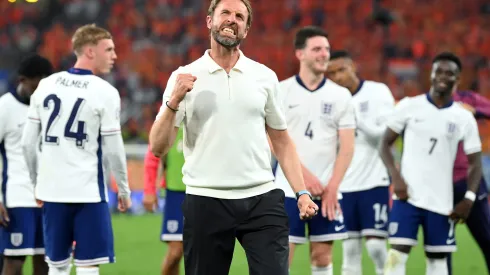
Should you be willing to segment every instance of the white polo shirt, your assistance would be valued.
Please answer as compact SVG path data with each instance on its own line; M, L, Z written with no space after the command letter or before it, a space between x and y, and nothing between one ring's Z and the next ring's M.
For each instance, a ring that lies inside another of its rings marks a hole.
M163 97L163 103L156 120L167 107L165 103L171 97L178 74L188 73L197 77L192 90L179 105L175 123L175 127L184 126L184 150L185 163L183 167L183 181L186 186L186 193L217 198L232 199L246 198L262 194L276 188L271 165L271 152L268 144L265 125L278 130L286 130L286 121L276 98L279 91L279 82L276 74L269 68L244 56L242 52L234 68L228 74L211 58L208 49L203 56L194 62L173 72L168 81Z

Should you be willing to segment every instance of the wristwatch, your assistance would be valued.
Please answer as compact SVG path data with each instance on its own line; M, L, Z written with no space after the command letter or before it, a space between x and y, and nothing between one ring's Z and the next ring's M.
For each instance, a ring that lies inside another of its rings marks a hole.
M311 198L309 199L313 200L312 196L310 192L306 190L302 190L296 193L296 198L299 199L299 197L305 194L306 194Z

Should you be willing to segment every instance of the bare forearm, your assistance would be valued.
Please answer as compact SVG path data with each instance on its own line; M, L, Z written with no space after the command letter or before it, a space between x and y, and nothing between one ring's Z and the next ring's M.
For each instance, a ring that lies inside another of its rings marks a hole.
M353 147L351 146L341 146L334 165L332 176L329 182L329 185L332 184L336 186L338 188L340 185L348 168L349 167L353 157Z
M302 165L297 154L296 149L294 143L291 141L278 148L275 148L276 157L283 171L285 176L289 183L291 187L295 193L306 189L304 182L302 171Z
M398 175L399 173L398 169L396 168L395 161L393 155L391 151L391 145L387 144L383 142L381 145L380 152L380 156L390 176Z
M174 125L176 117L176 113L168 108L165 108L160 118L154 123L150 132L149 142L151 151L156 157L160 157L166 154L172 145L175 138L174 131L175 126ZM176 106L179 104L171 105L172 106Z
M469 157L469 162L470 162L468 170L468 190L477 193L479 186L481 182L482 174L482 169L481 158L480 153L478 153L473 156Z

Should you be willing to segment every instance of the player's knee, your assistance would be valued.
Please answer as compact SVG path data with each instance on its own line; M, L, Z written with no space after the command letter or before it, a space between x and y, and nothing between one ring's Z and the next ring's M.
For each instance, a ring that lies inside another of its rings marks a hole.
M181 242L174 241L168 243L167 258L169 261L174 262L180 262L180 261L183 256L183 243Z
M71 268L70 264L68 264L61 266L57 266L49 265L49 270L48 275L69 275L70 273Z
M99 275L99 267L95 266L89 266L85 267L77 267L76 270L76 274L79 275Z
M432 259L446 259L448 257L448 253L436 253L426 252L426 254L427 258Z
M348 239L343 241L342 244L343 244L344 260L345 260L349 261L354 259L355 260L360 259L362 252L362 239L358 238L351 238L353 239Z
M332 262L332 249L333 243L331 242L327 242L323 243L311 243L311 261L312 265L317 266L329 266Z
M394 250L407 254L411 253L410 252L411 248L410 246L402 245L393 245L392 244L391 249Z
M372 258L378 258L385 257L387 252L386 244L386 240L385 239L377 238L371 238L366 241L366 247L369 254Z
M21 274L21 272L26 258L25 256L5 256L4 264L6 268L14 274L19 274L19 270Z

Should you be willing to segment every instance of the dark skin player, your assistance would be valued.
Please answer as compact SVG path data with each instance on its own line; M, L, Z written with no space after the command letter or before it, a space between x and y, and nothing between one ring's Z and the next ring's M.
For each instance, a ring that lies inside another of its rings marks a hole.
M31 96L37 88L41 80L49 75L30 76L30 78L19 73L18 78L17 94L20 100L29 106ZM27 256L4 256L2 275L19 275L23 274L23 266ZM48 275L49 268L45 260L45 255L32 255L33 271L32 275ZM0 226L7 227L10 221L8 212L4 204L0 202ZM34 62L31 66L35 66ZM37 72L33 74L38 74Z
M460 79L460 71L458 66L454 61L446 60L439 60L433 63L431 75L431 86L429 95L435 104L439 107L447 105L452 99L452 93L457 90ZM399 170L395 166L394 158L391 152L391 146L400 135L388 128L385 133L382 140L380 154L392 178L392 182L394 186L394 192L400 200L408 200L407 185L401 175ZM469 163L468 180L468 190L477 192L482 174L481 153L480 152L467 155ZM464 199L458 203L450 214L450 218L456 222L463 223L469 215L473 202L468 199ZM411 246L398 245L392 245L392 248L404 253L410 253ZM427 253L427 257L432 258L443 258L448 255L445 253Z

